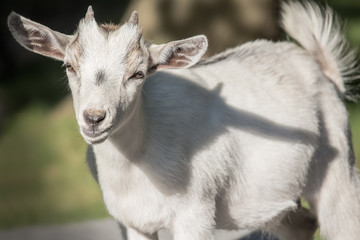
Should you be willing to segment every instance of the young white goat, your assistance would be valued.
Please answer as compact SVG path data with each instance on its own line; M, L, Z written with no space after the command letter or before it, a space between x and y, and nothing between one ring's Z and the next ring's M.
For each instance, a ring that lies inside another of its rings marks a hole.
M90 144L87 157L91 169L98 181L108 210L112 216L126 226L130 240L157 239L157 231L163 228L171 230L176 240L198 240L213 239L213 229L259 229L277 234L282 239L310 239L315 228L305 210L298 207L297 200L304 195L318 219L323 237L329 240L360 239L360 190L357 170L355 165L347 114L343 101L346 96L345 81L358 70L355 66L355 54L349 50L331 9L322 9L312 3L299 3L290 1L282 4L282 25L287 34L299 43L301 47L291 42L274 42L263 40L250 42L203 61L198 62L207 48L207 38L202 35L159 45L145 43L138 25L138 16L135 11L124 25L97 25L91 6L74 35L64 35L14 13L8 19L10 29L16 40L28 50L63 61L66 67L77 119L82 136Z

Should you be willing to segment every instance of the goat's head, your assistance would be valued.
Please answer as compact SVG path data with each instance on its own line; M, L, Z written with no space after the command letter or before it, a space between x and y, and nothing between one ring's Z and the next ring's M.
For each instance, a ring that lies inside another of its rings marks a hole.
M29 50L39 54L63 61L69 81L69 85L73 96L74 106L81 133L87 142L91 144L102 142L125 121L135 106L144 81L148 75L161 68L179 68L188 67L198 62L206 50L207 46L207 40L205 36L197 36L183 40L158 45L146 43L143 39L141 30L138 26L138 14L134 11L129 20L122 25L116 25L108 24L98 25L94 17L94 13L90 5L84 19L81 20L77 30L74 35L66 35L52 30L47 27L25 18L15 13L11 13L8 19L8 25L15 39L23 46Z

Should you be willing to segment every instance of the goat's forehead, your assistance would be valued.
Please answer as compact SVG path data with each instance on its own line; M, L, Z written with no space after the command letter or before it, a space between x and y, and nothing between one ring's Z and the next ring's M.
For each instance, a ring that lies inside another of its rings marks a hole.
M81 74L83 78L92 79L100 70L105 72L106 75L110 76L119 76L126 73L128 71L132 71L133 66L141 64L142 54L147 52L139 51L143 45L141 30L135 25L126 23L120 26L114 27L108 25L106 26L97 25L95 21L92 23L84 23L80 24L74 40L68 49L66 60L76 65L80 68Z
M77 33L78 35L74 43L87 52L95 51L99 54L103 51L111 51L108 53L125 54L131 50L132 46L140 43L141 35L142 35L141 31L137 26L130 24L126 23L120 26L113 25L109 24L99 25L94 21L89 23L81 22Z

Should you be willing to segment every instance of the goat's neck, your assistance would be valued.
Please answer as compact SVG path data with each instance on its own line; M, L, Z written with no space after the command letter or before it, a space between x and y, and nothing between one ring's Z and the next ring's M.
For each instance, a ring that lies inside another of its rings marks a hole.
M144 152L145 140L145 131L146 133L145 119L143 107L143 101L140 93L131 110L127 113L128 115L120 125L119 129L111 135L111 137L107 140L109 141L130 161L137 161L141 156Z

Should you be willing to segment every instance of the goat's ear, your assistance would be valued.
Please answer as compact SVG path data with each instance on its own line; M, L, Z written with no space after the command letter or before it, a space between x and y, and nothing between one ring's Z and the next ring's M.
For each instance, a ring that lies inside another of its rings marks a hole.
M71 37L67 35L54 31L49 28L38 23L32 21L12 12L8 18L8 25L11 32L14 37L22 46L31 51L57 60L63 60L64 58L66 46L70 43Z
M153 62L152 69L173 68L182 68L189 67L197 63L203 55L207 49L208 43L207 38L203 35L193 37L182 40L170 42L166 44L158 45L152 45L148 48Z

